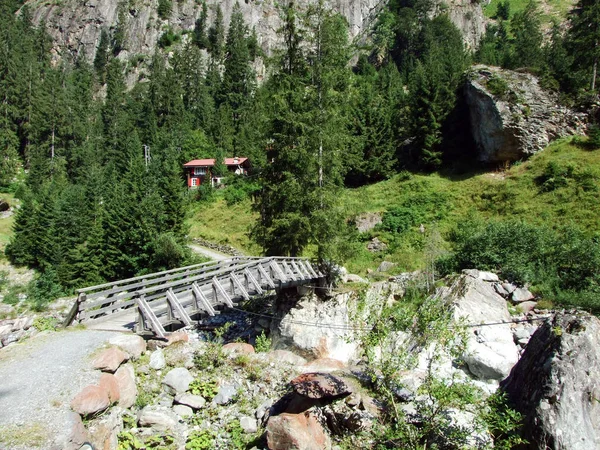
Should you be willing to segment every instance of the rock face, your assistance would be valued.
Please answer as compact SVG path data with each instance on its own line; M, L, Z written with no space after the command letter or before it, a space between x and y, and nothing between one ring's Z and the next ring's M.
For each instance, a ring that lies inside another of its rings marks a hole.
M59 2L41 2L37 0L26 0L26 4L32 12L34 23L38 24L44 21L54 42L53 53L56 59L72 60L75 56L84 54L90 63L95 57L102 29L114 32L117 27L125 27L124 46L117 58L127 61L139 55L152 55L155 51L158 40L166 27L170 27L177 33L192 31L201 11L201 2L194 0L180 0L172 2L172 12L168 20L157 16L157 0L142 0L130 1L125 9L119 14L119 4L119 0L63 0ZM276 31L281 27L276 0L239 1L245 21L251 30L255 26L261 48L269 55L279 45ZM436 1L435 13L447 12L453 23L461 30L467 47L475 47L484 31L485 23L480 3L470 0L450 0L445 2ZM340 0L324 2L348 19L349 39L362 39L385 3L378 0ZM236 0L208 0L208 25L212 24L216 13L216 4L222 7L225 25L227 29ZM311 2L307 0L297 0L296 5L302 9ZM123 23L119 24L119 15Z
M583 133L584 129L585 116L558 105L558 99L556 95L541 88L537 78L531 74L518 72L481 65L472 68L473 73L465 88L466 101L469 106L472 134L478 149L478 160L483 163L494 163L524 159L543 149L554 139L564 136Z
M507 376L512 368L518 361L518 349L513 340L513 334L509 325L498 324L493 326L469 327L471 332L467 345L467 349L464 359L471 373L481 379L501 380ZM496 292L492 281L484 281L487 279L496 280L487 273L474 270L465 272L457 282L454 289L449 290L450 299L454 305L454 313L455 319L464 319L467 324L508 322L511 318L507 306L506 300Z
M594 316L569 314L557 314L554 319L543 324L532 337L520 361L514 368L508 378L501 383L501 387L507 392L510 399L524 416L524 424L523 429L532 449L543 448L555 450L583 450L600 448L600 348L600 320Z

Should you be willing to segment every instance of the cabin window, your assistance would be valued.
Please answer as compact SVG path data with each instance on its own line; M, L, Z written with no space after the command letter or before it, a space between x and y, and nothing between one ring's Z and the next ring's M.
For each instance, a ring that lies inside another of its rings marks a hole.
M191 178L191 185L192 187L197 186L198 186L198 179L196 178Z
M193 174L196 175L205 175L206 173L206 168L204 167L197 167L193 169Z

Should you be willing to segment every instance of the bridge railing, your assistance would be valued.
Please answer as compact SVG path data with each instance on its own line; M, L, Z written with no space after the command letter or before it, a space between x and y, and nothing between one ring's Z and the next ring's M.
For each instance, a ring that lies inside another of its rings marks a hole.
M93 319L137 306L140 307L140 298L150 304L150 308L167 301L169 295L173 296L182 293L189 296L192 284L199 290L208 288L209 292L204 293L212 304L204 308L210 311L219 301L219 295L214 284L222 290L221 282L234 296L240 288L236 273L241 274L248 288L256 277L269 288L276 281L279 286L291 281L315 279L324 276L314 269L308 260L301 258L271 257L266 258L254 257L234 257L223 261L205 263L139 276L78 290L78 297L65 322L65 327L75 320L81 321ZM197 295L204 295L198 291ZM262 290L259 285L257 290Z

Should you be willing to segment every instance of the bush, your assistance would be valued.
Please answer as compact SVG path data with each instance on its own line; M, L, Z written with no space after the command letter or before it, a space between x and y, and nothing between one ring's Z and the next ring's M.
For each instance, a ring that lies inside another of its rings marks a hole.
M487 82L487 88L490 93L496 97L504 100L507 96L509 89L508 83L502 78L496 75L492 75Z
M28 286L28 301L32 303L32 307L36 312L45 309L46 305L64 294L55 271L49 268L31 282Z
M425 191L427 192L419 192L404 201L402 205L391 209L384 213L381 224L378 227L379 230L401 234L422 223L428 223L439 220L446 216L449 209L449 204L446 197L438 193Z
M271 339L266 336L264 330L263 330L260 335L256 337L255 345L255 349L258 353L270 351L272 343Z
M469 268L474 268L498 272L503 277L520 284L531 283L545 296L553 297L560 302L598 310L600 303L594 299L594 293L600 292L600 242L573 228L566 228L557 232L543 226L537 226L515 221L502 221L492 222L485 225L472 221L464 221L449 236L454 248L451 254L437 261L436 267L443 275Z
M589 138L588 142L589 146L593 149L600 149L600 126L598 125L591 125L589 128L588 134Z
M250 197L260 189L260 185L254 182L250 181L247 177L237 175L229 177L226 181L226 188L224 194L224 198L228 206L231 206L235 204L240 203Z
M160 18L164 20L168 19L170 16L172 12L172 0L159 0L158 5L157 12Z
M160 48L167 48L181 40L181 36L173 31L170 27L163 33L159 39L158 44Z

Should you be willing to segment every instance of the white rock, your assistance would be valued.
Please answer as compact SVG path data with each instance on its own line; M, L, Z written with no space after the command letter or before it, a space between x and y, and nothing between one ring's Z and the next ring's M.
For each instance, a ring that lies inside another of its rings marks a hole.
M514 303L519 303L528 301L534 299L534 297L532 293L528 290L524 288L517 288L512 292L511 299Z
M506 377L519 358L518 349L513 339L513 334L509 324L498 324L490 326L469 327L470 334L464 359L471 373L477 377L483 379L499 380ZM511 318L505 299L496 293L492 285L478 278L474 278L471 274L465 274L460 291L454 293L448 292L454 305L454 316L456 320L463 319L469 325L490 323L509 322Z
M176 394L182 393L188 390L190 383L195 379L186 368L175 368L168 372L162 382L167 388L171 393Z
M253 418L248 416L244 416L240 418L240 427L247 433L254 433L258 430L257 421Z
M233 399L237 393L237 386L230 384L225 384L219 388L217 395L213 398L212 402L218 405L224 405L228 403L233 400Z
M121 334L110 339L109 342L111 344L119 347L129 354L132 359L138 359L146 350L146 343L144 339L140 336L131 334Z
M151 353L149 365L152 369L159 370L163 369L166 365L164 354L162 350L163 349L158 349Z
M193 410L189 406L180 404L177 404L172 407L174 413L183 418L192 416L194 414Z
M175 402L184 405L186 405L196 410L201 409L206 404L206 400L201 396L188 393L180 394L175 397Z
M175 428L177 424L177 417L169 408L158 406L146 406L139 412L138 421L139 425L143 427L151 427L163 431L171 430Z

